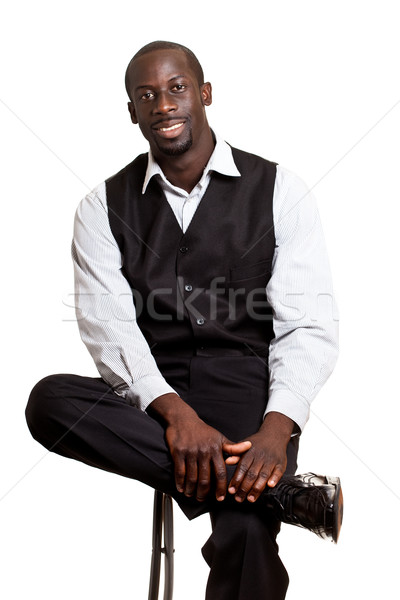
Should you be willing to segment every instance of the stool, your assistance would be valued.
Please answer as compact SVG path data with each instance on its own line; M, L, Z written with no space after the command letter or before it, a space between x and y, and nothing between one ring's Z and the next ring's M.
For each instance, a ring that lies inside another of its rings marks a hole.
M152 545L152 553L149 592L148 600L158 600L161 562L161 553L164 553L164 593L163 600L172 600L173 590L174 561L173 534L173 516L172 497L157 490L155 490L154 497L153 520ZM161 546L163 541L164 547Z

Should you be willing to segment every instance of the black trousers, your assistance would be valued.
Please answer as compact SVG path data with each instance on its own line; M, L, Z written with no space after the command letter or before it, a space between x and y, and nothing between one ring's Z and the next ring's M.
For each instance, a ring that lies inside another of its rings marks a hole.
M173 464L165 439L163 426L154 418L132 406L115 394L102 379L68 375L53 375L41 380L31 392L26 411L27 422L33 437L49 450L92 466L138 480L173 497L189 519L210 511L213 528L211 536L202 549L203 555L210 567L206 596L207 600L279 600L285 599L288 582L287 573L279 557L276 539L280 525L263 505L261 497L256 503L238 503L231 497L218 504L211 493L209 500L200 503L177 492L174 482ZM233 356L205 357L195 356L190 358L157 357L159 368L167 380L188 404L192 406L203 420L217 429L233 441L238 441L256 432L260 426L265 408L268 379L266 364L259 358L251 356ZM299 438L293 438L288 446L288 473L295 473ZM234 468L230 466L228 475L233 474Z

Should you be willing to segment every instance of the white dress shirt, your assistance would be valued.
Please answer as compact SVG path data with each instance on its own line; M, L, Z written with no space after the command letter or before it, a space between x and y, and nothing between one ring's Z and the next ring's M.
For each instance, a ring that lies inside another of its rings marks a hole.
M328 260L321 226L315 200L302 180L285 168L278 165L273 198L273 211L276 246L272 266L272 275L266 289L267 297L273 311L273 326L275 336L270 345L269 364L270 375L269 398L266 412L277 411L290 417L302 430L309 416L310 403L330 374L336 361L338 340L338 323ZM76 212L72 252L75 274L76 310L81 337L90 352L103 379L120 395L143 410L158 396L174 391L160 373L148 344L138 326L130 287L121 270L123 260L118 245L111 231L107 212L106 187L103 182L82 200ZM171 184L166 178L150 152L148 166L143 185L143 194L151 177L157 177L181 228L185 232L207 188L213 171L236 177L241 176L234 162L230 147L218 135L216 146L199 182L190 193Z

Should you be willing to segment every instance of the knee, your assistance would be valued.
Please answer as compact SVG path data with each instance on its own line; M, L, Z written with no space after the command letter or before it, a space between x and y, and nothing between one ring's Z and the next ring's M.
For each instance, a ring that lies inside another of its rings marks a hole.
M213 531L213 538L218 546L224 547L228 550L233 545L259 544L270 547L271 551L277 552L278 548L276 538L280 529L280 523L271 515L269 511L259 510L249 503L248 505L240 505L232 509L226 510L219 510L212 515Z
M51 375L42 379L35 385L30 394L25 412L26 419L28 427L33 437L42 444L46 445L44 439L49 428L49 424L52 420L52 416L57 409L58 404L57 399L59 397L60 381L61 375Z
M264 538L266 534L268 535L267 519L261 517L258 511L253 510L253 505L239 505L227 510L222 509L213 515L214 519L214 530L220 530L224 533L221 537L222 541L227 539L227 531L232 539L241 540L248 538L253 539L259 537Z
M260 597L259 589L267 589L271 591L271 597L284 599L288 584L288 575L279 557L276 541L267 518L253 507L244 505L235 510L219 510L215 516L213 533L202 549L203 556L211 568L215 570L221 567L221 573L225 571L228 563L238 575L241 584L249 590L257 588L258 592L250 593L245 597Z

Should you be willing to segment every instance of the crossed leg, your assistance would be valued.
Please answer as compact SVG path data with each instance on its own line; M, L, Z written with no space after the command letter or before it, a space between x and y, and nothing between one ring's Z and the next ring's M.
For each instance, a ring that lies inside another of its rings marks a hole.
M33 388L26 410L27 422L33 437L49 450L99 468L138 480L173 497L190 519L206 512L211 512L213 531L203 550L203 555L210 567L210 574L206 596L207 600L247 600L250 596L256 600L282 600L285 596L288 583L287 573L280 560L275 539L280 525L257 504L244 503L237 506L232 498L221 504L212 500L201 503L179 494L175 488L173 463L165 440L163 426L156 420L132 406L115 394L103 380L71 375L53 375L42 380ZM243 419L237 413L230 428L228 418L217 409L220 393L215 393L213 399L202 402L198 400L204 397L204 385L214 388L222 370L215 371L203 360L189 361L184 378L178 368L174 369L183 389L173 386L195 408L203 419L218 428L220 423L228 422L224 434L236 441L247 435L237 423L257 430L257 425L251 425L250 413L259 422L263 404L253 410L244 401ZM236 397L230 401L231 410L237 411L245 389L240 383L241 377L235 376L230 394ZM290 472L294 472L297 447L290 445L289 455ZM220 362L220 367L232 370L232 362Z

